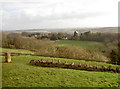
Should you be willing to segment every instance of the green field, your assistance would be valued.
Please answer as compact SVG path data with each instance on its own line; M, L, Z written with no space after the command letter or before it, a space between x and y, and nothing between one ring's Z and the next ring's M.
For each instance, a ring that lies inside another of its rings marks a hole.
M116 65L103 63L80 60L71 59L59 58L48 57L36 56L12 56L12 63L4 63L4 57L1 57L3 62L2 65L2 83L3 87L118 87L119 84L118 73L106 72L89 71L77 70L69 69L57 68L53 68L34 66L29 64L30 60L41 60L39 59L48 60L52 60L53 59L57 61L58 59L62 62L68 62L72 63L73 62L79 64L77 63L92 65L103 66L101 65L107 66L111 66L115 68L119 66ZM90 49L94 49L95 45L98 47L100 47L103 49L105 49L105 45L103 43L93 42L72 41L66 41L62 40L64 41L57 41L57 44L60 45L64 46L65 45L73 45L82 47ZM29 53L33 54L36 53L31 51L20 49L14 49L0 48L3 52L16 52Z
M69 40L58 40L60 41L56 41L57 45L62 46L68 46L68 45L72 46L76 46L84 48L90 50L100 50L101 51L106 49L107 48L105 44L106 43L98 42L87 41L83 41Z
M43 60L49 59L49 60L53 59L53 58L47 57L29 56L16 56L12 57L12 63L3 63L2 68L2 78L3 87L39 87L118 87L118 73L102 72L88 71L76 70L70 69L54 68L50 68L34 66L29 64L30 60L34 60L45 59ZM59 58L62 62L63 61L66 61L80 63L85 63L97 65L111 65L111 64L100 63L94 62L85 62L83 61ZM2 57L3 62L4 61L4 57ZM54 58L56 61L58 58ZM116 65L114 65L112 66L116 67Z
M21 49L14 49L4 48L0 48L0 52L13 52L18 53L31 54L35 54L35 52L27 50Z

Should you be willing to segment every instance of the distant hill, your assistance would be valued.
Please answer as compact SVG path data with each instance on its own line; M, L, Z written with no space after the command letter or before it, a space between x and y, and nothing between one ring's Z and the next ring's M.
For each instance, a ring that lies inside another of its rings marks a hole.
M78 31L80 33L87 32L85 31L90 31L94 33L95 32L99 32L106 33L104 32L111 33L118 33L118 27L101 27L97 28L66 28L62 29L64 28L60 29L31 29L19 30L15 30L5 31L11 33L15 33L28 32L37 33L35 32L46 33L55 32L59 32L70 33L70 34L74 32L74 31Z
M88 28L78 29L76 30L80 33L87 31L90 31L94 33L96 32L109 33L118 33L118 28L116 27L103 27L101 28Z
M18 33L25 32L36 33L36 32L39 33L37 32L44 33L49 33L51 32L44 30L46 29L28 29L24 30L13 30L7 31L5 32L12 33Z

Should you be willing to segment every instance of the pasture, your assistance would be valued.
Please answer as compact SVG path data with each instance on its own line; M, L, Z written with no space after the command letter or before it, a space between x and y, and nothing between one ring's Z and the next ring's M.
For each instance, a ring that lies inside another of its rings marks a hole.
M106 44L102 42L97 42L87 41L83 41L69 40L60 40L55 43L60 46L65 46L69 45L72 46L76 46L84 48L88 50L97 50L102 51L106 49Z
M3 74L2 78L3 87L39 87L87 87L118 87L118 73L104 72L87 71L79 70L68 69L56 68L50 68L34 66L29 64L30 60L34 59L35 60L43 59L44 60L50 60L55 59L53 60L58 60L58 58L45 57L35 56L13 56L12 59L12 63L3 63L2 68L2 74ZM85 63L93 65L111 65L115 67L117 66L115 65L102 63L92 62L87 62L80 60L75 60L59 58L62 61L66 61L80 63ZM2 57L3 62L4 61L4 57Z

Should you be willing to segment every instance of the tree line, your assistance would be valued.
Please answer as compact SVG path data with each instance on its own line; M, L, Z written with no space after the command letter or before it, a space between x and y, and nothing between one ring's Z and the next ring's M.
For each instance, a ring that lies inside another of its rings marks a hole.
M73 34L64 33L60 32L56 33L34 33L22 32L21 35L24 36L30 37L34 37L38 39L43 39L58 40L76 40L85 41L89 41L104 42L111 42L117 40L118 40L118 35L120 34L116 33L103 33L99 32L93 33L90 31L86 31L88 32L80 33L76 36Z

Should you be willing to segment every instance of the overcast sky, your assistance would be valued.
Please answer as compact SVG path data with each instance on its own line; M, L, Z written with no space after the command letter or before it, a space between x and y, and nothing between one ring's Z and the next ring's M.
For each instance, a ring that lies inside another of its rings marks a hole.
M29 29L34 29L53 28L67 28L86 27L109 27L118 26L118 1L120 0L1 0L0 11L0 21L1 19L0 25L1 25L3 30L10 30Z

